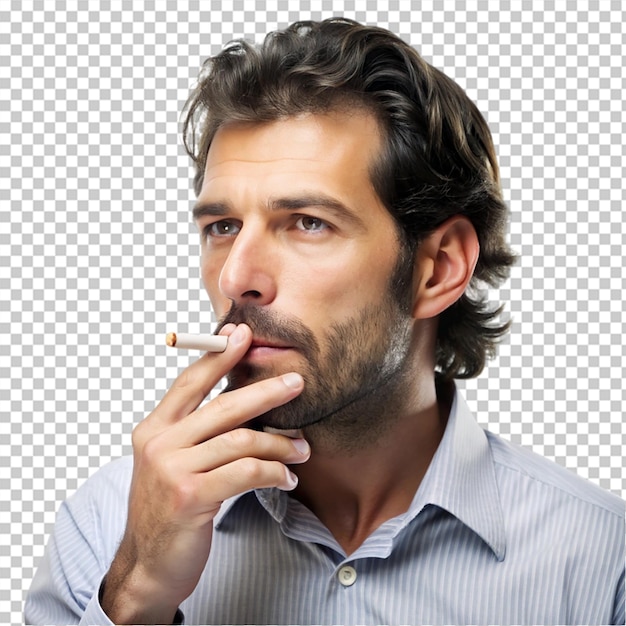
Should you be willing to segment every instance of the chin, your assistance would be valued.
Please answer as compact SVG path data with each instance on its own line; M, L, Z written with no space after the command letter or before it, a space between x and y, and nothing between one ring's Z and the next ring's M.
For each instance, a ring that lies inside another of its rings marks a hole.
M301 398L297 397L288 403L275 408L259 416L253 420L254 427L260 430L266 427L279 430L299 430L315 423L319 420L317 413L307 410L303 403L297 401Z
M294 368L290 369L281 368L279 369L273 366L265 365L261 366L243 362L239 362L230 372L227 376L227 385L224 391L230 391L267 379L279 376L290 371L298 371Z
M292 416L284 415L284 412L273 410L254 419L252 425L255 430L263 430L267 429L276 430L299 430L309 425L306 423L302 423L302 420L294 420Z

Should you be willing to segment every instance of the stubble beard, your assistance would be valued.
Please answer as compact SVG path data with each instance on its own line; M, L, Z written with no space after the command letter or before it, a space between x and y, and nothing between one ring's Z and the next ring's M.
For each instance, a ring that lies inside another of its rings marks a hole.
M411 327L405 319L387 306L378 307L370 306L348 321L331 328L327 337L324 363L312 377L311 393L303 404L303 411L316 411L314 420L305 426L306 438L327 450L349 453L376 444L399 415L406 395L409 372L408 364ZM309 398L313 398L310 408L305 406ZM280 408L288 409L289 405Z
M260 336L282 340L296 347L304 365L296 370L302 375L305 383L303 392L291 401L259 416L253 422L253 427L261 429L265 426L283 430L303 429L306 438L311 442L342 453L349 453L375 444L400 414L411 381L410 348L413 327L405 276L400 265L394 273L387 293L380 303L367 305L345 322L332 324L320 344L310 330L297 319L284 317L254 306L233 306L222 322L246 323ZM239 363L229 375L226 391L284 372Z

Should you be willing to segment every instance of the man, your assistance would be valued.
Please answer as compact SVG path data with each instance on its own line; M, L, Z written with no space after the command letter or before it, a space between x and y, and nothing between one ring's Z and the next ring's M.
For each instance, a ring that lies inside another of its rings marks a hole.
M480 284L499 285L514 260L503 238L507 220L492 140L483 118L461 89L389 32L334 18L321 23L299 23L269 36L261 48L237 42L212 59L188 105L185 142L197 166L195 220L201 234L203 280L229 345L223 354L206 354L184 371L154 411L133 432L134 457L105 467L65 504L25 607L27 621L41 622L190 623L624 623L624 502L529 452L516 448L479 428L453 385L454 378L478 375L506 328L481 297ZM202 401L225 374L229 378L226 391L201 407Z

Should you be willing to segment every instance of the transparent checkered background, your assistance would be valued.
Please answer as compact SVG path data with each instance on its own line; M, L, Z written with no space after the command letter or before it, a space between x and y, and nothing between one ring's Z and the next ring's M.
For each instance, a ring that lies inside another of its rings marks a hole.
M155 404L190 356L168 352L162 341L167 330L209 331L214 319L199 279L197 239L190 217L191 171L179 139L179 114L202 61L234 37L258 38L297 19L343 15L389 28L416 45L425 58L457 80L487 115L499 153L505 193L512 209L511 242L522 258L506 286L492 297L507 302L514 326L496 361L478 379L461 385L481 424L552 459L617 494L625 496L623 410L624 220L623 12L619 1L488 2L304 0L232 1L72 2L0 0L0 329L4 339L0 346L0 622L20 622L23 598L41 556L60 502L107 460L129 453L131 429Z

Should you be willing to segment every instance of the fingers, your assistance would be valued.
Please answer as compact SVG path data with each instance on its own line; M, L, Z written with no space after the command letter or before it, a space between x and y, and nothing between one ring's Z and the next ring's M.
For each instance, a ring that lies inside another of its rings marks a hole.
M297 476L283 464L277 461L266 461L251 457L246 457L220 467L209 473L201 473L194 475L199 491L210 493L216 501L222 502L232 497L255 489L275 487L285 491L294 490L298 483Z
M298 464L306 462L310 458L311 450L309 444L303 439L291 439L282 435L269 434L242 428L233 430L206 441L190 450L185 451L184 463L186 471L193 472L209 472L219 467L228 465L240 459L251 458L256 458L263 461L278 461L284 464Z
M293 490L297 484L297 478L286 466L304 463L310 458L311 450L309 444L303 439L294 440L287 437L244 429L236 429L212 439L170 458L170 469L167 474L180 473L191 478L196 492L210 496L213 508L226 499L250 490L268 487L277 487L283 490Z
M153 413L154 421L158 421L165 425L174 423L183 417L194 411L220 380L243 357L250 345L252 338L252 333L249 327L243 323L236 327L232 325L223 328L220 333L229 336L228 346L223 353L207 353L183 371L173 384Z
M172 446L188 448L201 443L211 438L237 428L256 417L290 401L302 392L304 384L301 375L292 372L276 377L259 381L238 389L221 394L193 413L181 420L166 432Z
M252 332L248 326L225 325L221 333L230 337L225 353L204 355L179 376L156 409L133 430L134 463L126 531L111 571L117 562L121 593L108 598L113 607L116 599L137 596L148 599L146 606L153 607L166 600L176 607L196 586L210 551L212 521L224 500L253 489L271 487L291 491L297 484L297 478L286 465L305 462L311 456L307 442L279 435L252 431L241 426L252 419L295 398L305 386L302 377L294 372L257 382L219 396L198 410L199 405L223 376L241 360L251 344ZM139 583L145 593L137 594L137 578L130 577L140 571ZM172 580L180 581L174 590ZM153 585L154 579L166 583Z

